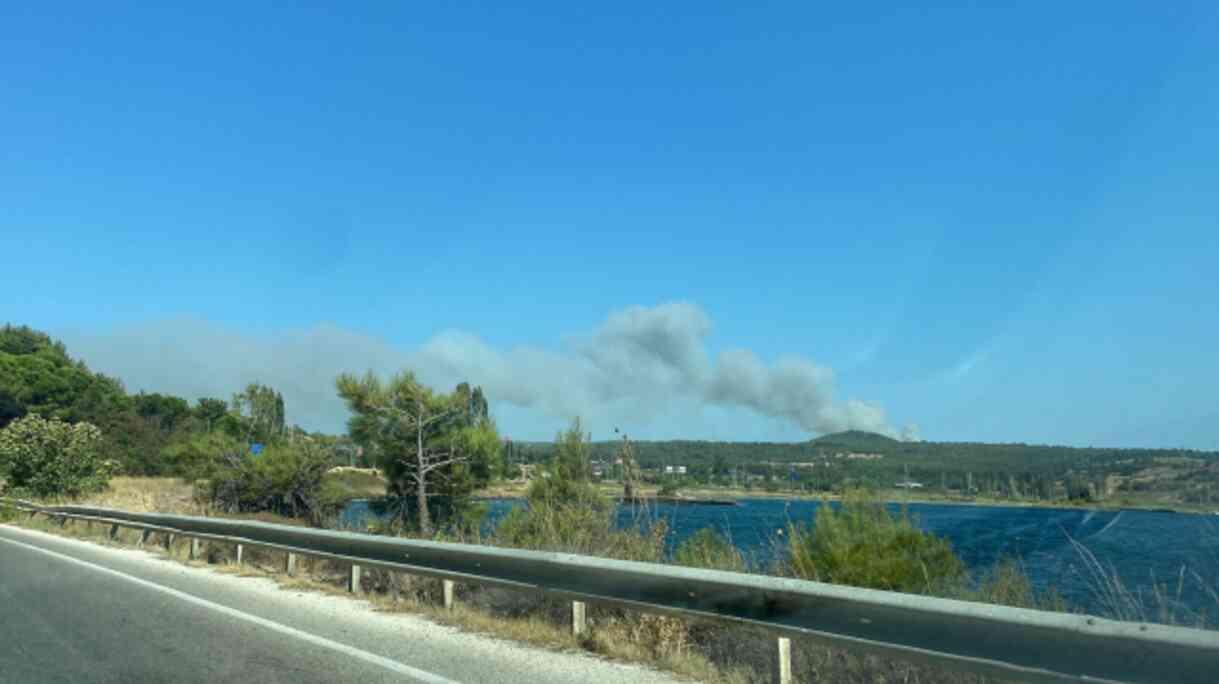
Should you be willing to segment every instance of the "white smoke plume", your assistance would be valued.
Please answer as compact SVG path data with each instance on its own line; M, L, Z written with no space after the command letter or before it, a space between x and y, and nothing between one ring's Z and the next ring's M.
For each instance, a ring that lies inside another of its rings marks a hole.
M239 333L197 320L172 320L104 333L61 333L71 353L85 360L92 368L121 378L130 389L173 393L193 399L202 396L228 397L251 381L268 384L283 392L291 420L311 429L341 430L347 414L332 385L337 373L371 371L384 375L409 368L434 387L448 388L463 380L482 386L492 403L503 402L561 419L577 415L623 416L661 418L673 402L748 410L795 425L812 434L856 428L898 437L879 406L856 400L836 401L832 371L800 357L785 357L768 366L749 350L728 350L711 359L706 347L712 324L702 308L690 303L670 303L652 307L634 307L611 313L595 331L565 340L556 350L525 346L497 350L469 332L441 331L416 349L400 350L373 338L328 325L267 337Z

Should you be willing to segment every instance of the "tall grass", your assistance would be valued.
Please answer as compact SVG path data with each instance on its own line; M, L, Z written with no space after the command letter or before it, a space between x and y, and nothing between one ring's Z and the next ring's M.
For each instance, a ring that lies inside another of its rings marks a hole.
M1219 625L1215 623L1215 616L1219 614L1219 593L1198 573L1182 565L1173 579L1162 583L1153 575L1150 579L1150 588L1138 587L1132 590L1111 563L1107 567L1089 548L1067 534L1068 540L1084 568L1084 578L1091 593L1105 616L1122 621L1147 622L1193 627L1203 629ZM1191 610L1182 600L1184 589L1191 584L1214 601L1215 611L1209 614L1205 609Z
M17 511L16 507L6 502L0 501L0 522L7 522L16 519L18 511Z
M973 582L962 583L946 594L948 597L977 602L1059 612L1065 612L1067 608L1066 603L1058 593L1052 589L1042 592L1036 590L1020 562L1015 559L1003 558Z
M676 548L672 558L673 563L685 566L741 572L747 572L748 566L742 553L732 544L730 539L711 528L703 528Z

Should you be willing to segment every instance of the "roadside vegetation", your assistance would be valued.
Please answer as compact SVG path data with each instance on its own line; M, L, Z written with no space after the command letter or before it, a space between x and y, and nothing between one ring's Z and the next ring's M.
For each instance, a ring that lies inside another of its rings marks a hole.
M46 420L35 414L16 419L0 430L0 475L14 496L48 497L53 496L75 496L103 489L116 467L114 463L103 459L99 446L101 434L99 429L85 421L73 424L55 419Z
M281 393L254 382L227 400L204 398L195 403L163 394L127 394L120 384L71 359L62 345L33 330L8 326L0 330L0 493L52 502L75 501L130 510L245 517L291 524L333 527L343 505L352 498L375 497L384 520L379 533L774 575L1047 610L1067 610L1060 597L1035 590L1017 562L1008 559L980 576L971 576L946 540L922 531L906 510L890 511L852 463L838 480L777 479L771 464L760 481L713 449L710 466L686 479L649 475L648 450L625 439L595 444L578 419L544 448L502 442L481 389L462 382L449 393L429 388L408 371L386 379L346 374L336 379L335 390L353 413L345 436L313 434L292 425ZM458 611L435 610L440 582L373 570L364 579L365 589L381 608L423 610L441 621L545 645L586 649L606 656L654 664L700 680L730 682L769 681L773 664L773 637L747 629L590 605L588 634L574 638L567 628L567 602L476 585L460 587ZM708 527L671 550L666 520L647 514L647 494L676 495L743 475L747 485L779 494L783 487L837 499L838 504L820 506L815 521L788 525L777 561L767 567L752 563L721 533ZM795 664L798 681L969 681L973 678L797 641ZM1083 501L1110 487L1092 469L1015 476L998 472L961 476L961 494L1038 493L1049 501L1065 482L1064 496ZM1172 586L1159 587L1150 598L1131 592L1081 546L1080 554L1113 616L1206 626L1206 618L1172 612ZM522 472L522 465L534 466L534 477L520 486L525 502L488 531L476 493ZM345 581L346 566L330 561L306 561L291 584L334 590ZM252 551L240 573L275 573L277 554ZM876 443L867 435L852 434L822 448L860 449ZM632 523L621 526L615 513L619 496L641 507ZM207 563L232 564L228 550L209 545ZM19 522L64 534L59 527L14 517ZM1145 468L1144 456L1127 454L1131 468ZM74 529L100 541L102 531ZM14 519L12 511L0 510L0 518ZM182 558L181 546L167 551ZM950 477L940 474L946 492Z
M392 505L391 523L397 530L407 526L426 536L447 525L463 530L477 524L481 511L471 500L472 492L500 474L500 440L481 389L462 382L451 394L438 393L419 382L411 372L403 372L384 382L370 372L361 378L347 373L336 379L336 389L352 413L348 428L353 440L363 448L387 479L387 495Z
M824 506L818 509L814 525L789 524L789 551L784 574L804 579L893 591L942 595L961 585L966 576L964 563L954 554L948 541L920 530L905 509L896 515L888 511L884 505L862 492L850 492L843 500L840 507Z

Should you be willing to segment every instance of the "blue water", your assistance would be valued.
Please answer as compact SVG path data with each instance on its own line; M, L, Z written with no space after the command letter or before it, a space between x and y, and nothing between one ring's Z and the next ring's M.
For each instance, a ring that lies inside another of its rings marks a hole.
M1129 510L1115 511L933 504L909 504L908 509L921 528L946 538L974 574L984 572L1005 556L1019 561L1037 589L1055 588L1072 608L1105 615L1105 602L1093 589L1098 584L1070 541L1071 537L1085 547L1110 571L1115 571L1130 591L1149 593L1154 585L1165 585L1175 601L1180 574L1186 572L1178 606L1188 615L1205 613L1213 625L1219 615L1219 603L1211 592L1219 592L1219 517ZM786 548L782 532L789 522L812 522L820 502L746 498L739 506L653 505L649 515L666 519L669 531L667 541L671 549L702 528L712 526L726 535L757 568L765 568ZM343 526L358 527L373 516L367 502L352 502L341 517ZM487 531L513 507L524 503L515 499L488 500ZM618 511L618 524L624 527L641 522L638 510L622 505Z

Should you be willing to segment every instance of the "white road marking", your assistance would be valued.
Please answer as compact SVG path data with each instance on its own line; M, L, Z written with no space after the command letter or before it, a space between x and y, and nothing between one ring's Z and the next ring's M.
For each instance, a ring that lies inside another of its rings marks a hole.
M72 563L169 595L192 604L212 610L259 626L366 662L429 684L458 684L458 682L427 671L411 667L394 660L312 634L222 605L195 596L108 568L36 546L0 537L0 542L18 546Z

